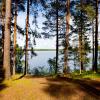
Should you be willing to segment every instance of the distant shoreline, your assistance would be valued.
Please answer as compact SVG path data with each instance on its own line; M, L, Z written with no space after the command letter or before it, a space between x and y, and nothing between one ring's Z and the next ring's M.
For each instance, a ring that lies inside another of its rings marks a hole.
M56 49L34 49L34 51L56 51ZM58 49L61 50L63 49Z
M34 49L34 51L56 51L56 49Z
M33 51L56 51L56 49L33 49ZM27 51L32 51L32 49L27 49ZM59 51L63 50L64 49L59 49ZM24 51L25 51L25 49L21 49ZM20 49L16 50L19 51L20 51Z

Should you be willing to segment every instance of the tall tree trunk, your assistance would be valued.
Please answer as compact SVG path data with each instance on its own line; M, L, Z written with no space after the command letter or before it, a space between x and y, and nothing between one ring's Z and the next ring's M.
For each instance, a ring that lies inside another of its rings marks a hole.
M92 69L94 72L94 59L95 55L94 48L94 22L92 22Z
M83 0L80 1L81 9L81 20L79 28L79 49L80 61L80 75L82 73L83 69L83 42L82 44L83 40L82 42L83 35L82 37L83 32L82 29L83 31L82 19L83 15L82 14Z
M5 0L2 2L2 58L3 60L4 50L4 32L5 28L4 30L5 26L5 21L4 23L5 17ZM3 63L2 62L2 64L3 64Z
M57 7L56 8L56 65L55 74L59 73L58 72L58 49L59 51L58 44L58 0L56 0Z
M10 70L10 33L11 19L11 0L6 0L6 9L5 22L5 29L4 42L4 55L3 62L3 66L5 70L5 79L9 79L11 75Z
M97 62L98 58L98 0L96 0L96 25L95 29L96 27L95 32L95 55L94 68L94 72L97 72L98 70L97 66L98 66Z
M80 75L82 73L83 67L83 61L82 57L83 59L82 54L82 35L79 31L79 54L80 58L79 56L80 62Z
M25 67L24 74L25 76L28 72L28 37L29 25L29 12L30 4L30 0L27 0L27 10L26 23L26 42L25 55Z
M70 18L70 0L67 0L66 6L67 10L66 15L66 29L65 40L66 42L64 43L66 43L64 51L64 67L63 72L66 73L67 72L68 64L68 49L69 39L68 41L69 37L68 38L70 26L69 24Z
M1 44L2 48L1 51L2 49L2 55L0 57L0 82L4 80L4 72L3 63L4 49L4 28L5 22L4 24L5 16L5 0L3 0L2 3L2 9L1 13L2 19L2 40Z
M13 50L14 48L13 55L13 75L15 75L16 62L16 41L17 29L16 24L17 26L17 8L18 4L17 0L15 0L15 9L14 22L14 46Z

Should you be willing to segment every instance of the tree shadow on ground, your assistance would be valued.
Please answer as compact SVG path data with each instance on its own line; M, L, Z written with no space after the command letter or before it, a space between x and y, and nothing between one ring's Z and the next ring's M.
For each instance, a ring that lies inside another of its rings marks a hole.
M5 69L4 71L2 64L0 67L0 91L1 91L8 87L7 85L2 82L5 80ZM1 95L0 94L0 96L1 96Z
M0 83L2 83L5 78L5 72L3 68L1 66L0 69Z
M8 87L6 84L2 84L1 82L0 87L0 91L1 91ZM0 98L2 96L0 93Z
M23 75L21 75L21 76L15 79L13 79L14 82L15 80L19 80L19 79L26 78L29 79L29 78L32 78L33 79L33 78L43 78L47 76L44 76L42 75L42 76L41 75L25 75L23 74ZM48 76L47 77L48 77Z
M0 90L1 92L4 88L8 87L8 86L4 84L0 84Z
M12 80L14 81L22 79L22 78L26 76L24 74L20 76L17 78Z
M1 91L7 87L4 83L3 85L3 82L5 78L5 71L3 67L3 61L1 59L0 63L0 91ZM1 55L0 57L1 58Z
M44 91L50 95L51 96L57 99L62 100L68 100L66 99L75 100L73 99L78 100L100 100L100 82L89 80L90 81L84 80L75 79L67 78L57 78L55 79L51 78L47 78L48 83L40 83L43 84L47 84L47 85L44 89L43 87L43 91Z

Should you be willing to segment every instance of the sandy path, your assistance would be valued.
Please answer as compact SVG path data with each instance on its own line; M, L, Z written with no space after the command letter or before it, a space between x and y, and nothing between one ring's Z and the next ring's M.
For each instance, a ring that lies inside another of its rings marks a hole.
M75 81L70 79L66 79L66 81L61 79L42 78L21 78L23 79L16 80L12 82L6 86L7 85L2 86L4 85L0 86L2 87L0 90L0 100L100 100L100 85L97 85L96 83L95 87L93 87L89 85L90 84L89 81L87 85L86 83L83 82L85 81L79 81L75 80Z

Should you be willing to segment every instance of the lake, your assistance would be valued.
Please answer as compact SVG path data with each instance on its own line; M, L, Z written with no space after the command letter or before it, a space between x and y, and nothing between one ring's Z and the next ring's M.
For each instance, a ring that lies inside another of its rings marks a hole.
M56 51L36 51L34 52L38 55L36 56L31 57L31 55L29 52L28 60L29 58L28 63L28 67L31 71L32 70L35 68L43 67L47 69L51 68L50 67L48 63L49 58L54 58L56 55ZM73 60L69 60L68 63L68 64L70 68L70 70L74 70L75 68L78 69L79 69L79 65L78 61L76 66L74 66L74 61ZM89 67L86 67L87 70L91 68L92 62L92 54L91 53L87 56L89 56L90 60L89 64L87 66ZM62 63L59 65L61 66L64 64ZM73 55L70 57L73 58ZM61 57L62 56L58 57L61 58Z
M33 56L32 59L30 53L29 56L29 60L28 62L29 66L30 71L31 70L35 67L44 67L49 68L49 66L48 62L49 58L54 58L56 55L56 51L36 51L34 52L38 55L37 56Z

